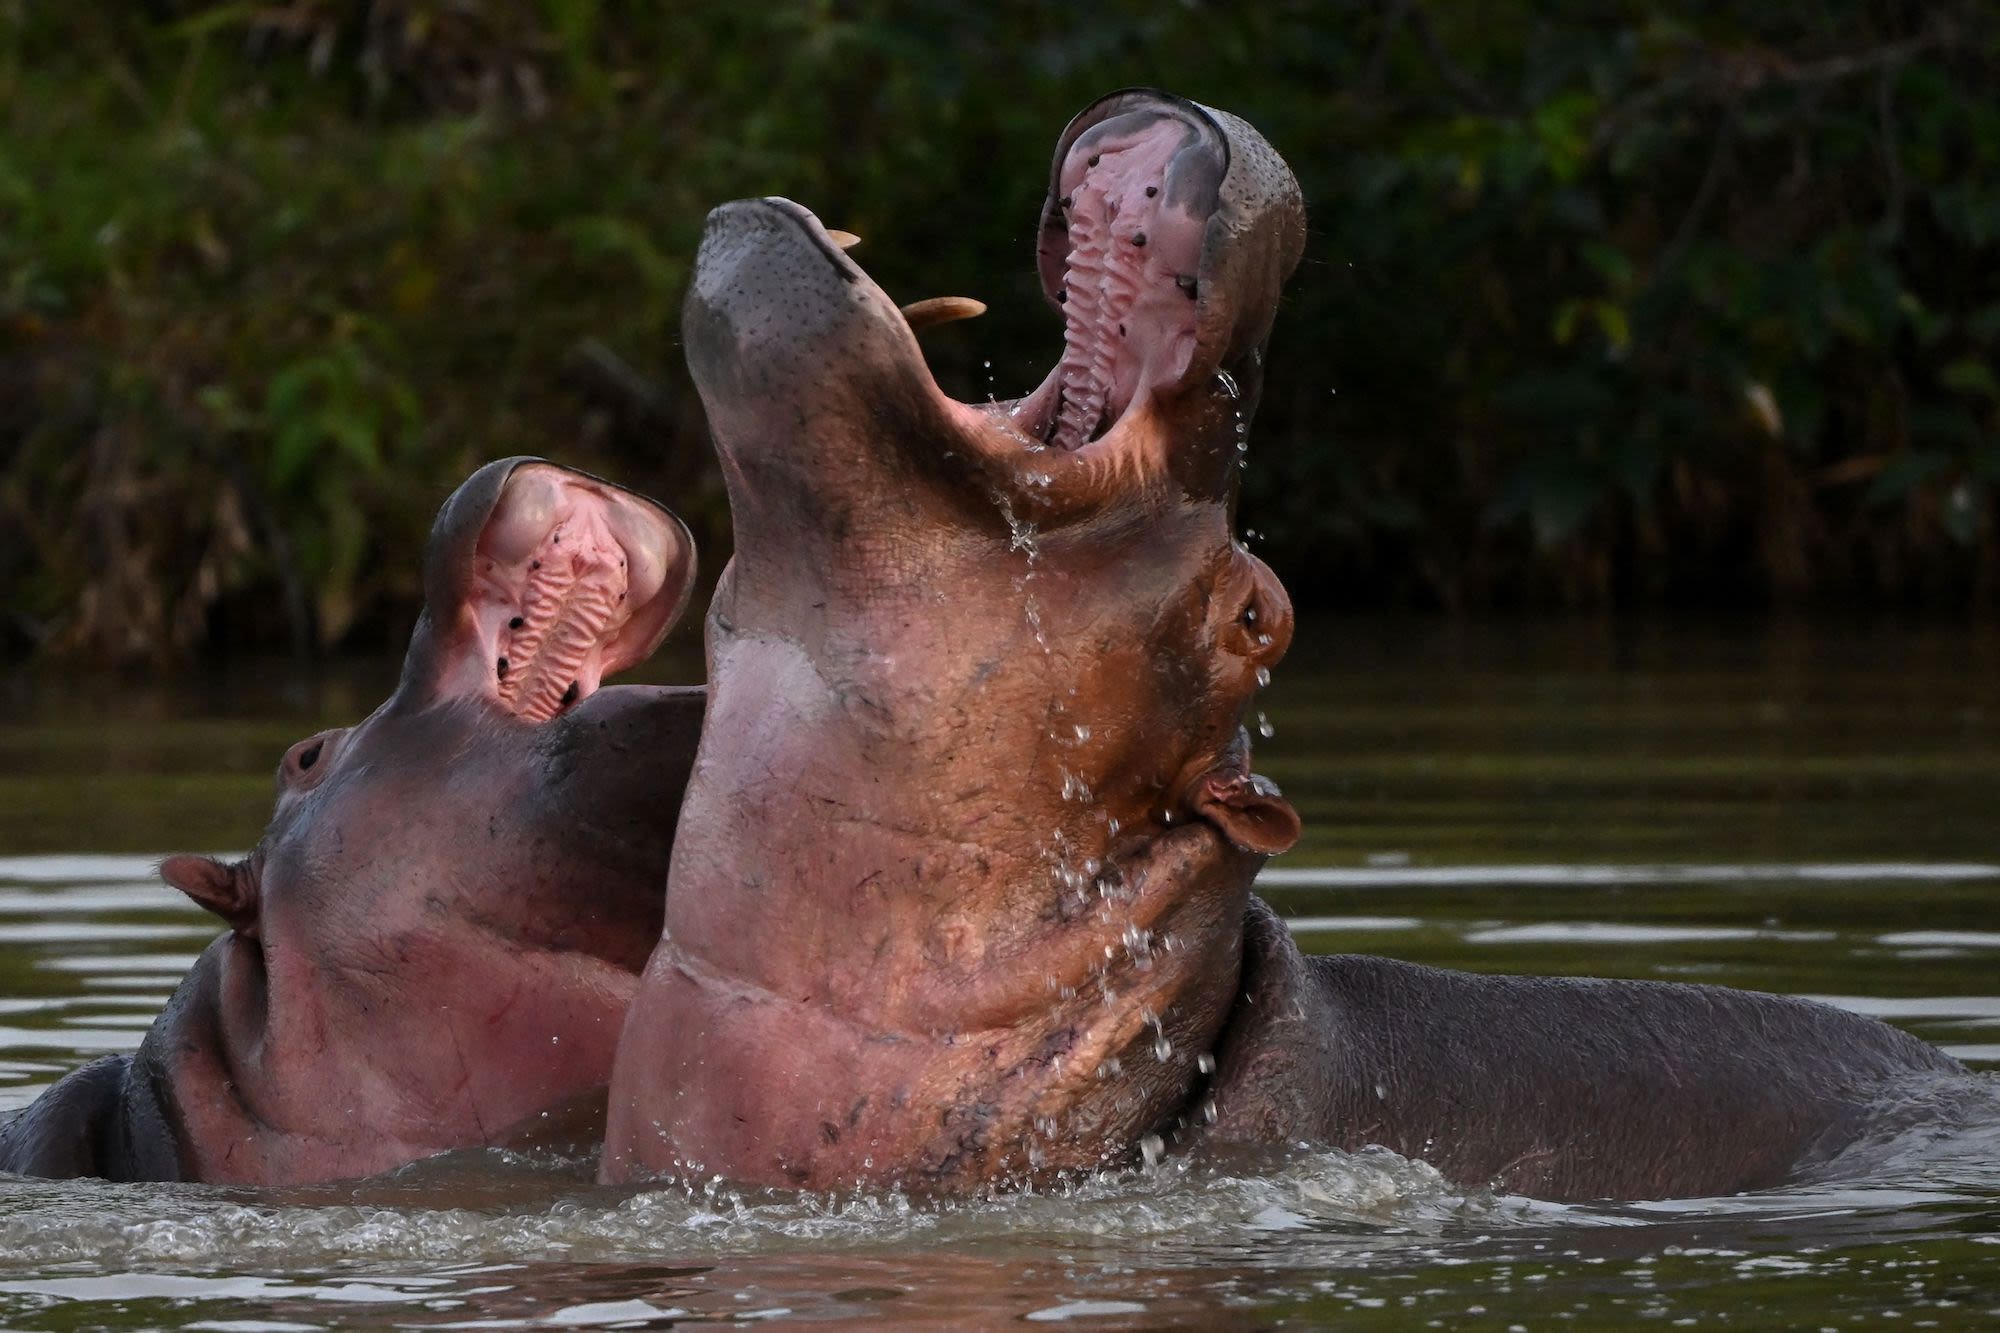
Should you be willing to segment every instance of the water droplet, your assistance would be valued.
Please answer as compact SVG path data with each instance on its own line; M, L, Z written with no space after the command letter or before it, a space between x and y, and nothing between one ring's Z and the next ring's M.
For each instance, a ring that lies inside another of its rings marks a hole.
M1158 1134L1148 1134L1140 1140L1140 1148L1146 1167L1157 1167L1164 1156L1164 1142Z
M1256 682L1259 687L1264 687L1269 685L1271 681L1271 673L1268 667L1259 667L1256 672Z
M1387 1097L1387 1089L1385 1084L1378 1082L1374 1084L1374 1092L1378 1099L1386 1101Z
M1238 386L1232 375L1227 370L1217 371L1216 380L1219 386L1226 395L1233 399L1239 396Z
M1201 1112L1204 1123L1214 1125L1218 1117L1216 1103L1212 1097L1204 1101Z
M1203 1052L1197 1058L1197 1068L1201 1074L1210 1074L1214 1072L1216 1064L1213 1053Z
M1266 713L1261 710L1257 712L1257 730L1259 735L1267 739L1275 736L1275 727L1270 721Z
M1073 729L1076 741L1080 743L1087 742L1091 736L1091 730L1089 726L1082 724L1076 724Z

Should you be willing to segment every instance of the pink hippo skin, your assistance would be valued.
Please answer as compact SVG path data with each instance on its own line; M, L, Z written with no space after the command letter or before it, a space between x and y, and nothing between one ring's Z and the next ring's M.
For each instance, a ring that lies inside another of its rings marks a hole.
M646 658L686 604L695 558L685 527L662 507L605 482L535 459L511 459L482 467L444 505L425 553L425 603L396 692L365 721L296 743L279 766L276 812L254 852L237 864L179 855L164 862L162 876L231 925L196 962L136 1055L103 1059L70 1075L0 1132L0 1168L27 1174L279 1184L363 1176L448 1149L504 1142L549 1111L567 1110L605 1085L620 1023L661 925L673 816L699 733L702 689L599 685L603 677Z

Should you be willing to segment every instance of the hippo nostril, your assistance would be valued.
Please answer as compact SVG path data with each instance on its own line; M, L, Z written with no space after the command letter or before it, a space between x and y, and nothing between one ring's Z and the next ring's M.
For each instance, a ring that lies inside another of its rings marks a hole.
M297 760L297 767L302 772L310 770L320 758L324 747L324 741L315 741L300 753Z

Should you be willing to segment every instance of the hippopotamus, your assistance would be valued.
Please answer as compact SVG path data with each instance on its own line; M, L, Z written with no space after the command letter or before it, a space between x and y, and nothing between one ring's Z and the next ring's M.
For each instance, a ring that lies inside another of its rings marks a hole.
M1016 403L965 406L936 388L906 317L805 208L778 198L727 203L708 216L684 313L684 346L722 464L737 543L708 612L709 713L681 812L663 938L648 966L615 1061L603 1162L606 1180L679 1169L812 1189L869 1184L948 1193L1101 1165L1181 1115L1231 1009L1250 883L1265 857L1294 843L1299 819L1274 785L1253 774L1241 715L1292 634L1291 604L1273 573L1232 536L1238 463L1279 293L1304 244L1304 211L1289 169L1253 129L1228 114L1143 91L1105 99L1072 123L1059 148L1039 238L1042 284L1066 321L1066 350L1043 386Z
M1875 1103L1909 1080L1964 1072L1934 1048L1871 1020L1794 999L1680 984L1471 976L1371 958L1306 959L1250 887L1265 858L1292 845L1299 821L1276 787L1253 773L1241 716L1254 690L1287 649L1293 615L1282 585L1231 536L1236 478L1279 294L1303 247L1301 196L1281 158L1242 120L1163 93L1134 89L1099 100L1060 137L1037 238L1040 281L1065 326L1064 352L1043 385L1018 401L966 406L938 390L912 334L954 298L898 308L807 209L783 199L737 201L708 216L684 312L684 344L728 484L737 545L708 613L709 708L672 855L665 929L634 999L613 1068L601 1178L720 1174L750 1184L967 1194L1182 1150L1309 1143L1393 1146L1459 1182L1564 1198L1704 1195L1768 1185L1852 1140Z
M194 964L135 1054L106 1057L67 1076L0 1131L0 1169L26 1174L280 1185L368 1175L444 1150L502 1143L602 1093L625 1009L660 928L674 813L700 730L702 689L599 685L650 654L688 601L696 559L689 532L673 514L634 493L542 460L516 457L481 467L444 505L430 536L423 569L424 603L395 692L359 725L321 732L291 746L278 768L275 812L257 847L240 862L174 855L160 866L162 878L228 924Z

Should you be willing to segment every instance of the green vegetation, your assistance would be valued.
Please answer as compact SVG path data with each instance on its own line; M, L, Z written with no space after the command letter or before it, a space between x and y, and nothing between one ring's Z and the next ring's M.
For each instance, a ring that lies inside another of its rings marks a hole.
M1028 269L1048 147L1066 117L1105 89L1150 82L1238 111L1260 126L1298 170L1313 214L1312 247L1277 332L1243 518L1301 602L1442 605L1849 601L1991 605L2000 568L2000 100L2000 23L1977 1L1550 2L960 5L949 0L613 5L590 0L169 0L83 5L0 1L0 640L22 647L130 660L227 647L371 647L398 641L415 604L417 550L438 500L483 458L548 453L657 493L692 520L716 569L728 523L673 335L681 289L706 208L742 194L787 193L867 240L861 257L899 297L975 294L995 313L930 340L941 382L958 394L1018 393L1054 358L1058 336Z

